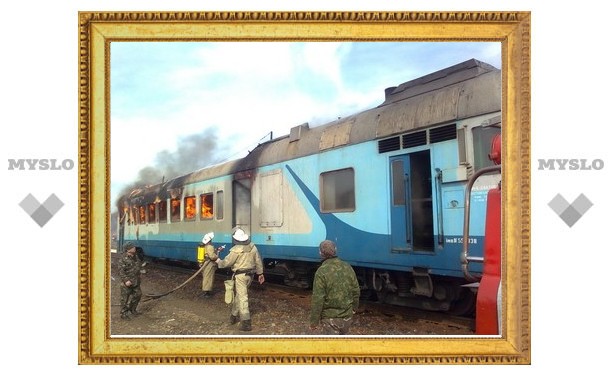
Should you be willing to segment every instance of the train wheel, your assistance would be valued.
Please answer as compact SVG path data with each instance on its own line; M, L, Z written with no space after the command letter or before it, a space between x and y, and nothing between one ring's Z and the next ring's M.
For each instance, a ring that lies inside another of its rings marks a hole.
M465 316L473 314L475 310L476 298L476 294L468 289L462 289L458 299L453 301L448 311L449 314L460 316Z

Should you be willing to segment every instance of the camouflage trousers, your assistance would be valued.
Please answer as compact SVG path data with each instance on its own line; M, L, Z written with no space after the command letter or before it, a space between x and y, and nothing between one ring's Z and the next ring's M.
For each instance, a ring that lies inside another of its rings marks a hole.
M249 302L248 295L248 289L253 279L251 274L237 274L234 276L235 284L235 295L233 300L232 305L231 315L238 317L242 321L246 320L250 320Z
M352 317L346 318L331 318L321 319L322 330L323 334L330 335L344 335L348 334L349 329L352 324Z
M121 314L124 314L128 312L136 310L136 309L142 296L140 285L136 286L129 286L121 285Z

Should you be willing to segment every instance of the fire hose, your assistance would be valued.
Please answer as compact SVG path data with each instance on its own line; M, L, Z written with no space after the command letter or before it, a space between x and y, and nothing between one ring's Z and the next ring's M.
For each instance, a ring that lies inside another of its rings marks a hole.
M159 294L144 294L147 298L142 301L143 303L149 301L149 300L158 299L168 295L183 287L198 275L208 264L213 263L209 260L204 263L195 273L184 282L178 286L171 290L165 293Z

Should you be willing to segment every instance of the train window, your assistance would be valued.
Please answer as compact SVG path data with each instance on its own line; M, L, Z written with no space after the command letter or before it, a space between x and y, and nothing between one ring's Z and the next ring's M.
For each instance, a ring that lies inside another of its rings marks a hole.
M201 206L200 211L200 218L203 219L212 219L213 217L213 193L207 193L205 194L201 194L200 197L200 202Z
M194 196L184 197L184 207L185 211L184 218L185 220L190 221L195 220L196 214L196 197Z
M147 218L149 223L155 223L157 222L156 213L156 208L155 203L149 203L147 206L148 211Z
M170 206L171 222L176 222L180 221L180 215L181 217L180 209L181 205L180 207L181 202L180 199L173 198L170 202Z
M162 201L158 203L159 208L158 210L159 222L167 222L167 201L165 200Z
M223 204L224 198L224 194L222 190L216 192L217 197L216 208L216 216L218 220L219 220L223 219L224 215L224 208Z
M138 210L137 206L133 206L131 209L130 214L130 218L131 224L135 224L139 223L138 218Z
M135 213L134 208L130 208L129 210L128 219L128 223L130 224L134 224L135 222Z
M405 179L405 171L404 164L402 160L396 160L392 162L392 180L393 188L392 186L393 194L393 206L404 206L406 202Z
M127 225L130 224L130 219L129 208L125 207L123 209L123 216L119 220Z
M490 126L484 127L480 126L472 129L474 147L474 165L475 171L495 164L488 158L488 154L490 153L492 140L497 135L501 134L501 128L497 126Z
M142 224L146 223L146 210L144 205L141 206L140 205L138 210L139 216L139 223Z
M354 172L352 168L322 173L320 177L320 186L321 212L347 212L355 210L355 195Z

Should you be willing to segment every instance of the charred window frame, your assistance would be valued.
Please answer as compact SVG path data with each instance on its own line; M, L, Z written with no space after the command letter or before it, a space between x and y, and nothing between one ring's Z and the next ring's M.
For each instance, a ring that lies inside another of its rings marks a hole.
M137 213L136 211L136 207L135 206L129 208L128 221L128 222L130 225L134 225L136 222L135 218Z
M224 197L224 191L220 190L216 192L216 199L217 197L216 204L216 219L221 221L224 217L224 203L223 205Z
M130 213L130 220L132 225L138 224L139 222L139 217L138 219L139 214L138 207L134 205L135 206L132 206Z
M156 207L155 203L149 203L147 206L148 213L147 214L147 218L149 223L157 223L156 208Z
M146 222L146 208L144 205L140 205L138 208L139 219L139 223L141 224L145 224Z
M163 222L167 223L167 200L163 200L158 203L158 219L160 223Z
M130 223L130 211L129 207L125 206L124 206L122 210L123 211L123 215L120 219L120 221L124 223L125 225L129 225Z
M321 211L325 213L336 212L350 212L355 211L355 191L354 168L344 169L320 173L320 187Z
M187 221L194 221L196 218L197 210L196 201L196 197L194 196L186 196L184 199L184 220Z
M170 201L170 208L171 222L179 222L181 219L181 210L180 212L181 204L181 200L176 198L172 198Z
M200 195L200 219L205 220L209 220L213 218L214 212L214 202L213 193L205 193Z

